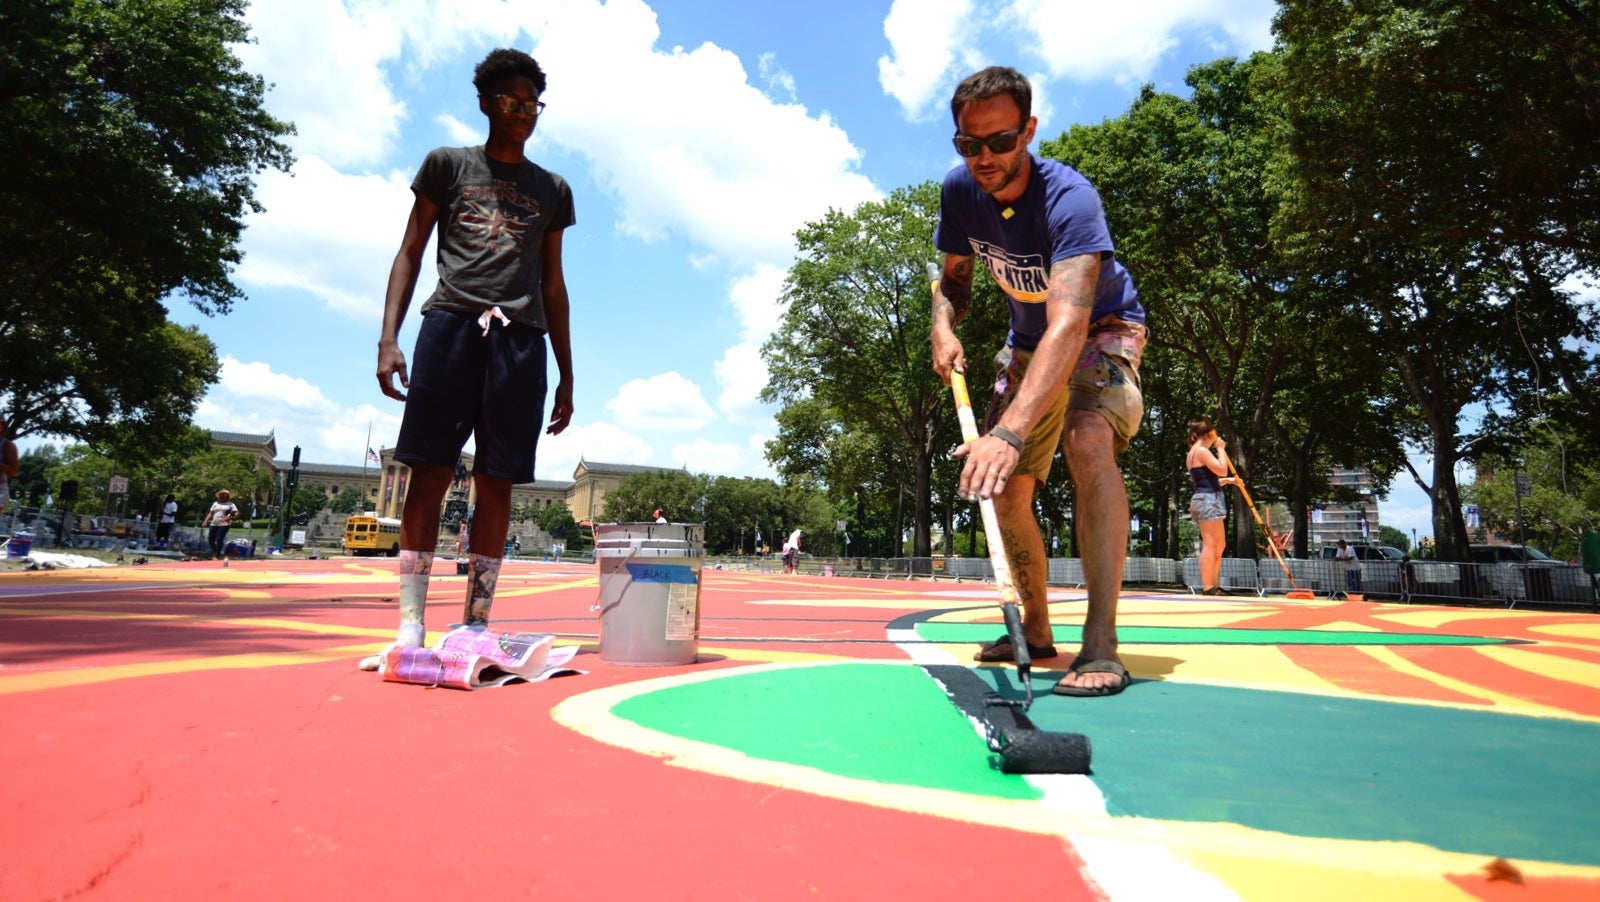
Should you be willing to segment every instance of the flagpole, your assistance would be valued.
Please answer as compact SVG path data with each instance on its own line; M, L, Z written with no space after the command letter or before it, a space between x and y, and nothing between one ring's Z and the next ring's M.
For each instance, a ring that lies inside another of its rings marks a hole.
M356 513L364 515L367 512L365 507L367 494L365 480L367 472L367 465L372 448L371 443L372 424L369 420L369 428L366 446L362 454L363 464L363 472L360 487L361 500Z

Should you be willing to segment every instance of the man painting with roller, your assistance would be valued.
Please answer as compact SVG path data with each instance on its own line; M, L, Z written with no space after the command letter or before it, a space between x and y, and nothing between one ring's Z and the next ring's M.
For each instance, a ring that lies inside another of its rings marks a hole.
M976 256L1007 294L1011 333L997 357L994 399L986 415L987 434L956 449L953 456L965 459L958 488L964 498L993 498L1023 613L1024 630L1033 660L1056 657L1047 605L1047 560L1033 505L1035 490L1047 479L1056 447L1062 445L1076 489L1078 529L1089 600L1081 650L1053 691L1063 695L1111 695L1131 682L1118 653L1115 619L1126 552L1129 513L1126 490L1115 459L1135 434L1144 409L1137 372L1146 338L1145 315L1129 275L1116 260L1097 192L1078 171L1028 152L1038 122L1031 114L1031 87L1025 76L1008 67L990 67L963 80L951 100L956 146L964 161L945 177L935 241L945 260L934 298L931 337L934 368L948 384L952 369L966 372L967 358L954 330L970 306ZM1013 661L1011 639L1004 637L978 651L979 662Z

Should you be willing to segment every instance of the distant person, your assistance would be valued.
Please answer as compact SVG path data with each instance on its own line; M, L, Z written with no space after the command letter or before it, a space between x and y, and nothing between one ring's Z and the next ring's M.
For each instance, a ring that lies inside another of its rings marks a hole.
M18 475L20 466L18 451L8 432L9 423L4 416L0 414L0 513L4 513L10 503L10 481Z
M1345 539L1339 539L1336 544L1334 560L1342 566L1344 570L1346 593L1360 593L1362 589L1362 566L1353 547L1349 546Z
M1226 507L1222 486L1236 484L1239 480L1229 476L1225 456L1226 443L1217 433L1209 418L1202 417L1188 424L1189 449L1186 466L1194 487L1189 509L1192 517L1200 530L1202 541L1199 563L1202 585L1202 595L1213 596L1224 594L1220 586L1220 567L1225 542L1224 529Z
M217 500L213 503L199 525L203 527L209 526L208 543L214 559L223 559L225 555L226 540L232 521L239 513L237 506L231 502L231 492L225 489L216 493Z
M1126 488L1116 460L1137 431L1143 412L1138 369L1146 341L1145 312L1127 270L1118 262L1098 192L1082 174L1062 163L1033 155L1028 148L1037 131L1028 79L1015 69L995 66L963 79L950 100L956 131L953 142L963 161L944 176L935 244L944 255L943 273L932 298L931 365L947 384L952 371L972 372L955 328L971 305L975 267L983 264L1007 297L1010 332L995 359L994 395L985 418L987 434L955 450L964 461L957 490L966 499L993 498L1022 607L1025 637L1034 658L1056 657L1047 594L1047 559L1034 505L1038 487L1047 481L1057 448L1063 448L1076 491L1080 545L1089 597L1080 650L1053 691L1066 696L1104 696L1121 692L1132 681L1119 655L1116 617L1131 522ZM1010 638L1004 636L979 650L977 660L991 662L1016 660Z
M431 150L412 183L413 205L388 280L376 375L383 393L406 404L394 458L412 468L411 487L402 513L398 645L424 645L424 611L443 498L455 477L455 467L468 436L475 437L474 483L477 501L471 533L463 622L469 626L487 626L505 550L513 485L534 481L536 451L548 384L546 343L559 371L547 433L560 434L574 413L568 293L563 271L562 236L576 222L570 188L562 178L527 159L524 150L544 107L545 74L531 56L513 49L494 49L476 66L473 79L480 112L487 117L488 135L482 146ZM410 375L398 339L429 240L437 226L438 283L425 304ZM360 669L377 670L382 656L361 660Z
M670 521L666 518L662 509L659 508L654 511L653 516L654 522L658 524L666 524Z

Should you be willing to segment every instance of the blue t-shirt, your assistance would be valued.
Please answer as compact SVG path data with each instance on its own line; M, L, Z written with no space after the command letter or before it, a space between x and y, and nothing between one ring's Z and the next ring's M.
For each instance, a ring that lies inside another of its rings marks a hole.
M1113 256L1114 247L1098 194L1085 177L1067 165L1030 154L1031 172L1024 196L1005 208L977 186L965 164L950 170L942 186L940 220L935 233L936 248L947 254L980 257L997 283L1007 293L1011 312L1009 346L1034 351L1047 326L1045 304L1050 266L1058 261L1088 253L1101 253L1102 261L1091 322L1110 317L1143 325L1146 316L1128 272Z

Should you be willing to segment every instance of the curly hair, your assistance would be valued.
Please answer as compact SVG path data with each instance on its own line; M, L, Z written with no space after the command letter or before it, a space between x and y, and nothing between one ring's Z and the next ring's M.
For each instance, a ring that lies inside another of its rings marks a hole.
M522 51L506 48L499 48L490 52L475 68L473 83L480 96L490 94L496 82L508 77L526 77L533 83L536 94L543 94L546 86L546 77L539 65L532 57Z
M1009 93L1021 111L1024 122L1031 117L1031 84L1023 74L1011 67L991 66L969 76L959 84L951 100L951 110L953 119L959 128L959 113L966 103L985 99Z

